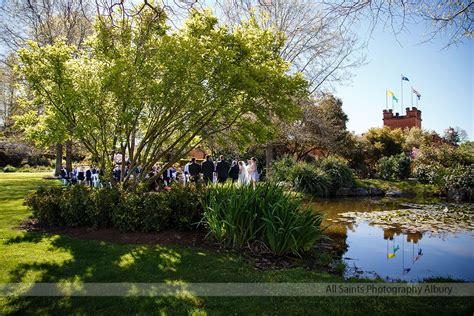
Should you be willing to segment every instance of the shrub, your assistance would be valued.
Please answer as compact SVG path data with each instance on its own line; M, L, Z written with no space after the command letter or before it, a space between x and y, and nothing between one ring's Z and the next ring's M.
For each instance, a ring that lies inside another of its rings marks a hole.
M173 226L181 230L190 230L199 222L202 217L203 211L201 200L205 197L206 193L205 188L193 186L184 186L180 184L172 185L172 189L165 193L167 201L171 210L171 222Z
M468 190L474 188L474 178L473 169L470 167L458 166L448 169L442 180L442 186L446 191L451 190Z
M62 217L61 210L63 187L39 187L35 192L29 193L25 199L24 204L32 209L33 217L37 219L42 222L47 223L51 225L63 225L64 223Z
M8 165L4 167L3 170L6 173L12 172L16 172L17 170L16 168L10 165Z
M160 231L169 227L171 218L171 214L172 212L168 202L166 199L166 195L162 193L151 192L144 195L143 211L142 218L143 225L141 229L143 231Z
M319 167L329 176L330 180L330 194L334 195L339 188L346 187L352 187L354 184L354 177L352 171L346 163L338 159L334 158L327 158L322 160L318 162Z
M290 170L289 176L293 183L294 184L294 188L298 191L317 196L326 196L329 194L331 185L331 180L328 174L321 169L309 164L303 163L299 163Z
M298 251L307 249L313 245L320 235L321 216L313 213L309 210L300 210L299 201L293 199L278 186L270 183L259 183L255 189L251 186L243 186L237 187L230 185L210 187L207 199L203 201L205 208L203 222L217 240L236 247L241 247L256 241L264 243L273 253L281 255L290 252L298 253Z
M141 195L137 192L131 191L123 191L120 197L120 201L117 207L113 212L112 219L114 226L118 228L123 231L140 231L140 228L142 228L143 221L142 217L144 206L143 199Z
M413 175L416 179L417 177L418 182L428 184L436 184L440 183L444 173L442 167L420 163L415 166L413 170Z
M61 199L61 216L64 221L65 225L72 227L88 226L92 224L89 216L87 215L91 213L90 209L95 207L91 198L91 189L92 188L80 185L70 186L68 189L62 191L63 193Z
M90 190L90 198L92 203L92 207L88 207L86 210L92 226L97 227L107 227L112 226L112 216L115 210L117 209L120 202L120 196L121 192L117 188L113 188L105 187L105 188Z
M378 161L377 166L377 171L379 179L390 180L396 180L394 179L404 180L410 176L410 170L411 162L410 158L404 154L401 154L388 157L383 157Z
M72 227L86 226L103 227L115 226L123 231L158 231L167 228L171 225L180 229L192 229L201 218L202 214L202 206L199 202L202 198L204 191L191 186L187 187L176 186L170 192L144 193L140 191L122 190L114 187L96 189L81 185L76 185L64 188L56 187L50 189L42 188L28 196L25 203L31 207L34 216L40 220L51 225L64 225Z
M51 165L50 160L46 157L42 155L31 155L27 157L27 164L31 166L44 166L48 167Z
M285 182L289 180L288 178L290 171L296 164L295 160L292 157L288 156L284 156L279 160L273 163L271 166L267 175L267 179L272 182Z

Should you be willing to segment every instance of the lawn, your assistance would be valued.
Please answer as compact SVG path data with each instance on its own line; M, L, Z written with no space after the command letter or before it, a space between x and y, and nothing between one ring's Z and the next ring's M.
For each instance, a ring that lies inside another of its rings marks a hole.
M120 245L99 241L86 241L64 236L22 231L18 225L31 214L22 204L24 195L41 184L54 185L54 181L45 181L41 179L44 173L0 173L0 283L16 282L221 282L347 282L342 277L296 268L268 271L257 271L236 253L218 253L208 250L194 248L135 245ZM0 297L0 314L93 314L97 315L118 314L256 314L350 314L434 314L438 315L473 314L474 304L470 298L430 298L322 297L237 297L222 298L216 297L198 297L190 295L179 297L68 297L52 298L30 297Z

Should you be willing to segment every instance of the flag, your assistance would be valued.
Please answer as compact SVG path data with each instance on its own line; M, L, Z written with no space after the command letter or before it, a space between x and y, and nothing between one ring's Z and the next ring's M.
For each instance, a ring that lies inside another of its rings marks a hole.
M399 250L399 245L397 245L393 247L393 253L397 253L395 252Z
M393 97L394 96L394 92L390 90L387 90L386 94L388 95L386 96L392 96Z
M397 102L398 104L398 100L395 96L394 94L392 97L392 100Z
M402 74L401 77L402 82L403 80L408 81L410 80L405 76Z
M419 101L421 97L421 94L416 90L412 87L412 93L416 95L418 99Z
M388 253L387 256L388 260L389 259L396 257L396 254L394 253Z

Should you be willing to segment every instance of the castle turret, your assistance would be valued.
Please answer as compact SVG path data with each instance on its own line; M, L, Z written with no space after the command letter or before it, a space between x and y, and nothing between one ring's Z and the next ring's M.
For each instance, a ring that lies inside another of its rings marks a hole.
M394 129L397 128L412 128L414 127L421 128L421 111L414 107L411 108L407 107L405 116L398 113L393 114L393 110L391 109L383 111L383 119L384 125Z

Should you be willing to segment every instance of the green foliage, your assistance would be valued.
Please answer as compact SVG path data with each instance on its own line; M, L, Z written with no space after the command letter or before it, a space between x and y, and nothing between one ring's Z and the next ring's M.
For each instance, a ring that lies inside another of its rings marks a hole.
M152 192L153 193L147 193L144 197L143 207L142 222L143 226L140 230L147 231L160 231L169 227L170 225L172 211L167 200L168 196L164 194Z
M157 192L146 193L136 190L125 190L114 187L97 189L81 185L77 185L64 188L53 187L49 188L41 188L30 194L24 202L32 209L34 217L45 223L52 225L63 225L71 227L92 226L97 228L114 226L124 231L159 231L172 226L181 230L188 230L194 227L202 215L202 207L200 201L205 196L205 191L191 186L185 187L178 186L174 187L168 192Z
M413 171L413 175L420 183L431 184L439 184L443 176L444 170L443 168L434 164L429 165L427 164L419 163L414 167Z
M411 161L409 157L402 153L402 154L392 156L388 157L382 157L378 162L377 166L378 178L386 180L404 180L410 176L410 171Z
M474 151L468 146L464 146L456 147L452 145L444 143L435 143L428 145L422 146L417 152L414 160L415 164L436 164L448 168L453 167L459 165L470 165L474 164Z
M281 255L292 252L297 254L300 249L306 251L312 248L316 242L321 236L321 231L320 227L323 217L319 214L315 214L310 208L299 210L299 202L287 198L281 200L277 203L272 204L264 208L262 219L265 223L263 229L265 242L274 253Z
M282 158L274 162L271 166L267 175L268 180L276 183L280 182L289 181L289 178L290 170L295 166L296 162L291 156L283 156Z
M166 192L166 200L171 210L172 210L171 219L172 226L182 230L190 230L196 226L202 216L203 210L202 203L199 203L206 197L206 190L204 187L198 188L195 186L184 186L180 184L172 185L172 189Z
M455 167L448 169L442 180L442 186L446 191L451 190L466 190L474 188L474 169L471 167L465 167L460 165Z
M61 217L65 225L70 227L89 226L91 223L90 219L87 215L88 211L86 210L89 208L94 207L90 197L91 188L86 186L78 185L69 187L68 189L62 191L62 195L60 198L61 213Z
M92 207L87 207L87 215L90 219L90 223L95 227L109 227L113 225L112 220L112 215L114 211L118 208L120 201L121 192L116 188L103 187L105 188L90 190L90 198L92 202Z
M8 165L4 167L3 170L5 173L12 172L16 172L17 170L16 168L10 165Z
M345 161L332 157L315 161L314 163L306 162L296 162L293 158L286 156L274 163L269 170L270 175L269 180L276 183L283 182L290 183L296 191L302 192L318 196L323 196L334 195L339 188L344 187L352 187L354 184L354 174Z
M274 253L279 255L291 252L297 253L302 250L309 249L320 236L320 230L321 216L308 209L302 210L298 201L294 199L280 187L274 184L266 183L260 183L255 189L251 186L241 186L237 187L232 185L216 186L210 188L208 198L205 203L206 208L202 222L206 225L213 237L218 240L234 247L241 247L254 242L262 242Z
M372 146L372 150L371 157L373 161L377 161L383 157L387 157L399 154L402 152L403 146L405 140L405 136L402 129L392 129L388 127L382 128L373 128L368 130L363 136Z
M123 231L138 231L142 228L143 210L143 199L140 195L135 192L131 191L124 191L121 195L119 203L117 209L115 209L112 215L112 219L114 226L118 228Z
M316 196L325 196L329 195L330 191L331 183L331 178L325 171L310 164L304 163L298 163L291 170L289 176L293 183L296 190L302 192Z
M96 19L95 33L85 42L83 50L60 41L47 46L32 42L18 52L19 60L18 70L29 94L22 102L26 112L16 120L28 137L42 144L49 144L69 138L77 140L85 147L90 155L99 159L99 165L107 175L113 166L109 155L123 142L123 155L131 159L131 170L140 165L146 170L140 175L141 180L159 159L170 157L168 164L173 164L198 144L212 137L245 144L255 141L264 141L273 135L274 126L268 113L283 121L292 120L298 111L295 101L306 94L306 82L300 73L290 73L290 65L280 56L284 43L282 34L270 29L262 29L253 18L230 28L218 23L218 19L208 11L191 10L189 17L178 30L167 27L165 12L159 15L149 6L144 6L133 15L111 14L110 19ZM124 181L129 184L130 173Z
M354 183L354 176L352 171L348 166L347 162L341 160L333 157L329 157L321 160L318 162L318 166L327 173L330 179L330 194L334 195L339 188L344 187L353 187Z
M54 186L52 187L47 187L41 186L34 192L28 194L25 198L24 204L32 209L33 217L37 219L42 222L47 223L51 225L63 225L64 223L61 212L61 204L62 200L63 188Z

